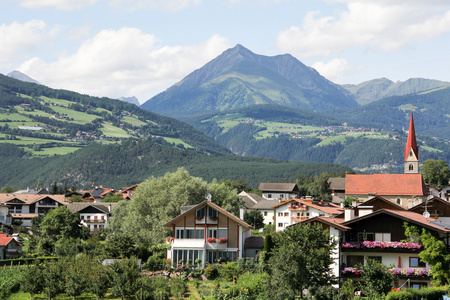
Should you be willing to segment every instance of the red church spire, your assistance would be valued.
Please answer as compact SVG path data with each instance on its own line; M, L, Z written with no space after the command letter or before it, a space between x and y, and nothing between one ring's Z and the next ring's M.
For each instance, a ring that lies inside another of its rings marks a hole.
M405 148L405 161L406 161L410 151L411 148L412 150L418 160L419 157L418 155L419 153L418 148L416 140L416 136L415 132L413 116L413 111L411 107L411 114L410 121L409 130L406 147Z

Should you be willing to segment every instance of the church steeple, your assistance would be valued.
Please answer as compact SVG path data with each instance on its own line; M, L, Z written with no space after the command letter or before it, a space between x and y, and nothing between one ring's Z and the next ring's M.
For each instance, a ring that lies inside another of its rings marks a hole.
M404 165L404 173L419 173L419 152L416 140L415 130L413 116L413 111L411 107L411 113L409 129L407 141L405 148Z

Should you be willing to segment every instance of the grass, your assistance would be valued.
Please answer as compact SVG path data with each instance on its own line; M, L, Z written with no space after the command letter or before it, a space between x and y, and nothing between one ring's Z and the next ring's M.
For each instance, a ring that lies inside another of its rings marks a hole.
M186 148L193 148L192 146L186 143L180 139L179 138L175 138L163 137L167 142L172 143L176 145L181 144Z
M42 148L41 151L32 151L32 154L35 156L45 156L60 155L64 155L75 152L77 150L82 148L80 147L53 147L51 148Z
M443 151L438 149L427 146L421 145L420 148L430 152L437 152L442 153Z
M73 110L64 107L52 106L51 108L56 112L60 114L65 114L69 117L73 118L73 121L64 120L64 119L61 121L67 121L73 123L81 124L85 124L89 123L98 118L100 116L88 114L86 113Z
M31 119L18 113L12 113L10 114L0 114L0 120L6 120L15 121L19 121L17 122L23 121L27 122L28 121L32 121Z
M130 125L138 127L146 125L146 123L142 121L135 117L125 116L121 118L121 120L126 123L130 124Z
M46 117L51 118L52 116L52 115L43 111L38 110L30 111L25 111L25 109L19 106L15 106L14 108L21 114L30 115L34 115Z
M116 127L112 125L107 123L103 123L101 130L105 136L110 137L122 138L126 138L133 137L127 133L124 129Z

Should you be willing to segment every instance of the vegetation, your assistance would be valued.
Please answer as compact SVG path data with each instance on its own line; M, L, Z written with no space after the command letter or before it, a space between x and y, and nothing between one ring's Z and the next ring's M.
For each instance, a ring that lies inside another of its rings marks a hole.
M448 165L445 161L441 160L425 160L421 167L421 172L426 183L438 187L448 184L450 179L450 170Z

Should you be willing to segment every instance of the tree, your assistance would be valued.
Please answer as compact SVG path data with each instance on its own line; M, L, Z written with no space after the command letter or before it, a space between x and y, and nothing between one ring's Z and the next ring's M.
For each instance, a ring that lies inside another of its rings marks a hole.
M13 193L15 190L16 189L10 186L5 186L1 188L1 193Z
M300 291L310 286L319 285L328 285L335 282L330 266L333 262L331 255L336 246L337 242L329 237L329 231L325 230L318 224L314 225L308 224L305 225L297 224L277 233L274 238L275 244L269 263L272 268L272 281L271 279L274 299L283 299L287 298L292 299L298 296Z
M173 173L167 173L162 177L158 178L152 177L139 185L132 199L128 201L120 201L113 211L114 217L108 225L108 237L118 234L124 234L128 232L133 232L131 239L138 247L147 247L161 243L170 233L170 229L163 227L163 224L179 214L181 206L192 205L197 204L205 200L205 194L210 190L213 202L236 215L239 213L240 201L235 191L231 190L226 184L220 183L215 180L209 185L200 178L190 176L185 169L181 168Z
M244 221L249 224L253 226L254 229L258 229L264 227L264 218L262 213L260 212L262 211L255 210L251 210L249 211L245 211L244 216Z
M140 276L140 271L138 266L137 259L130 259L126 258L121 260L116 260L110 265L111 271L111 276L113 288L113 294L122 298L123 299L130 296L134 295L138 287L136 284L136 282Z
M137 248L133 241L131 234L115 234L109 238L106 244L106 251L109 256L115 258L129 258L137 254Z
M425 160L421 168L421 172L426 183L438 187L441 185L445 185L449 183L450 175L450 170L448 165L445 161L441 160L433 160Z
M124 200L122 194L108 194L102 201L102 202L109 203L115 203Z
M370 298L368 299L379 299L380 296L385 295L391 290L393 281L395 276L392 272L390 272L388 267L377 261L376 260L368 259L366 265L362 266L358 266L361 268L361 278L362 282L360 287L362 292Z
M44 289L44 279L42 275L43 273L43 266L37 259L33 265L29 265L25 268L21 283L21 290L26 293L30 293L30 299L33 299L35 294L43 293Z

